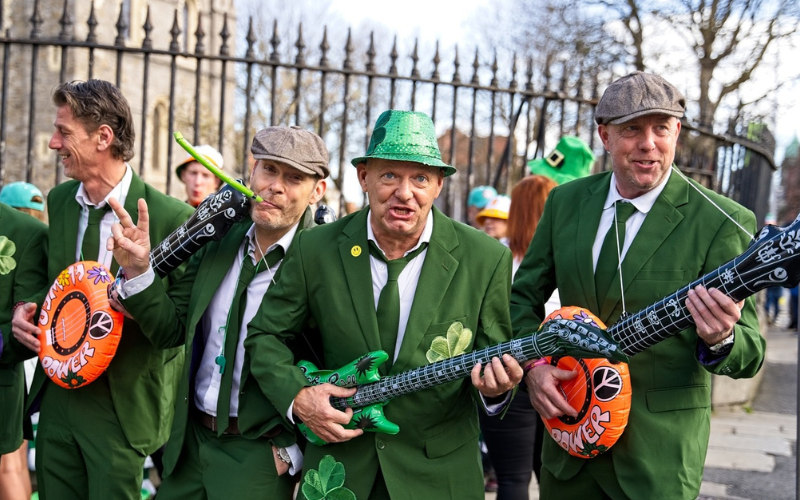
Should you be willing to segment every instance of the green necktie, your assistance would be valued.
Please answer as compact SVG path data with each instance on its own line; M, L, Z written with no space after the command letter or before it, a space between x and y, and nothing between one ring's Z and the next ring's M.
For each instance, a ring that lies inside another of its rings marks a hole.
M260 261L255 265L247 252L247 245L245 245L245 252L236 290L229 314L228 326L224 328L223 351L215 360L220 367L222 374L217 405L217 435L221 436L228 427L235 356L239 337L239 333L246 307L247 297L247 288L257 274L271 268L283 258L284 250L280 245L266 255L264 262ZM231 365L226 368L227 364Z
M427 243L424 243L418 248L404 257L388 261L383 253L374 242L370 240L370 255L386 263L388 277L385 285L381 291L376 312L382 349L388 353L389 359L381 366L386 372L390 369L395 351L399 327L400 311L400 297L398 283L398 278L407 264L427 247Z
M107 203L104 207L98 208L88 207L88 224L83 236L81 251L81 260L97 261L99 253L100 241L100 224L105 214L109 212L110 207Z
M621 262L620 256L622 248L624 244L626 227L626 221L637 211L634 205L628 202L616 202L616 226L613 221L605 237L599 256L595 272L596 294L598 298L598 302L601 308L605 300L608 291L617 273L617 270ZM617 244L617 238L618 236L620 248L618 253Z

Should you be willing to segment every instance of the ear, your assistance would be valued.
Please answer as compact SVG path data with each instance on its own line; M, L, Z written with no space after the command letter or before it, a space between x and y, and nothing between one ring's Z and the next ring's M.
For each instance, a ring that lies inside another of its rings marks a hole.
M598 134L600 138L603 143L604 147L607 151L610 149L609 142L609 134L607 125L602 124L598 126Z
M438 168L436 169L438 170L437 177L437 186L436 193L434 198L438 198L441 192L443 187L444 175L444 169Z
M325 179L321 179L317 181L316 180L316 184L311 194L309 201L309 205L315 204L321 200L326 191L327 187L327 182Z
M366 163L361 163L357 165L357 173L358 179L362 189L362 192L367 193L367 183L366 179L367 175Z
M104 151L109 149L113 143L114 139L114 133L110 126L106 124L101 124L96 131L97 137L97 147L98 151Z

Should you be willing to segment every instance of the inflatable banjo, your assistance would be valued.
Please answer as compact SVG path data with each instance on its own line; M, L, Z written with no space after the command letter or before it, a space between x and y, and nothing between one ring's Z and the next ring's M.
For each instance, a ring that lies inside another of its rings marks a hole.
M608 329L584 308L566 307L552 313L535 334L518 338L479 350L447 358L401 373L381 378L376 368L389 357L384 351L372 351L339 370L320 370L311 363L302 361L298 364L311 384L330 383L344 387L358 387L357 392L349 398L331 398L331 403L336 409L354 408L353 418L346 427L393 434L399 433L399 427L384 417L383 406L393 398L468 377L475 363L486 364L493 357L509 354L519 362L546 357L550 363L569 370L578 368L579 376L561 385L570 403L578 412L576 419L565 416L545 421L551 436L573 455L587 459L598 455L615 443L627 424L631 391L626 362L628 358L692 326L693 322L685 304L689 290L699 285L716 288L735 301L740 301L767 287L773 286L794 287L800 282L800 216L789 226L784 228L768 225L762 229L756 241L741 255L635 314L624 317ZM301 423L301 431L314 445L326 444ZM458 343L457 334L452 340L448 332L447 342Z
M120 340L124 316L109 306L109 295L117 283L111 284L111 273L98 261L81 261L70 266L60 273L49 290L42 306L39 321L42 341L39 357L46 374L58 385L70 389L77 388L92 382L105 371L113 358ZM176 140L196 159L226 182L220 190L206 198L187 221L180 226L150 252L150 263L158 277L164 277L207 243L222 238L234 223L242 219L249 210L249 198L261 200L240 182L225 175L198 153L176 132Z

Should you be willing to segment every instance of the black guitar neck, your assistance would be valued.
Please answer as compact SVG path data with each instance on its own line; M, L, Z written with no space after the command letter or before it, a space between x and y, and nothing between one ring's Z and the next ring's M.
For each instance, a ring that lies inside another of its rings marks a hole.
M735 301L740 301L767 287L776 286L795 287L800 277L800 218L787 228L778 228L774 226L765 226L758 238L743 254L637 313L623 318L609 328L608 332L626 354L634 355L690 327L694 324L685 304L689 290L699 285L709 288L716 288Z

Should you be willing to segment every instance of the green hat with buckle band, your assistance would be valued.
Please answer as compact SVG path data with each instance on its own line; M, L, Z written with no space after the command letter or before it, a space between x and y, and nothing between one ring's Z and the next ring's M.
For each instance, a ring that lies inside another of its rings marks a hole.
M356 166L370 158L412 162L434 167L441 168L446 176L454 174L456 169L442 161L432 120L425 113L409 111L388 110L382 113L376 122L367 152L364 156L353 159L351 163Z
M553 152L543 158L533 160L527 163L531 173L548 177L560 184L589 175L595 159L594 155L589 147L582 139L572 136L563 136Z

